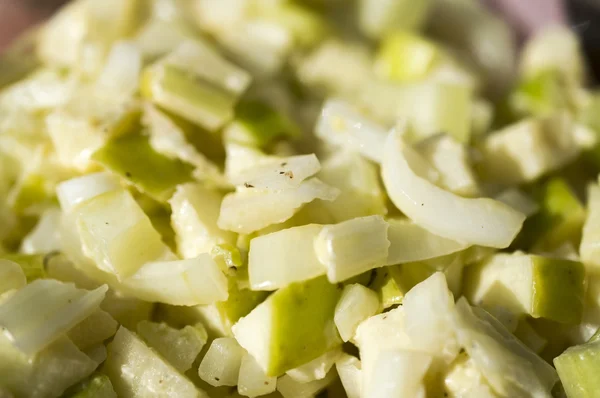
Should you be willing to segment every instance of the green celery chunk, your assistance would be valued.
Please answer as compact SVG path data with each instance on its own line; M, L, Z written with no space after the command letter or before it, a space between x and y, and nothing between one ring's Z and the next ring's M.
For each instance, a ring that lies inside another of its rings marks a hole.
M144 70L141 80L140 89L143 96L150 99L162 108L179 115L209 130L216 130L233 117L235 103L237 99L236 95L217 85L178 66L158 64Z
M227 128L225 134L227 138L244 144L261 148L267 147L278 139L283 139L287 138L291 139L298 138L301 134L300 128L291 120L263 101L257 100L242 100L237 106L235 110L235 119Z
M551 70L547 70L521 81L509 98L509 101L514 113L523 117L531 115L536 116L544 116L560 109L572 109L574 100L572 91L566 85L560 73Z
M568 242L578 248L581 239L582 229L586 215L585 209L564 179L560 178L553 178L541 186L533 189L533 197L539 202L540 210L535 215L525 221L523 228L512 246L516 248L530 249L537 252L551 251Z
M594 336L587 343L571 347L553 360L564 390L569 398L589 398L596 397L600 388L600 377L598 370L600 367L600 342Z
M37 279L46 278L45 260L46 256L39 254L24 254L10 253L1 255L0 258L12 261L20 265L26 277L28 283L29 283Z
M123 177L141 191L159 201L166 201L172 194L177 185L191 181L191 175L193 167L178 160L169 158L156 152L150 145L147 136L133 134L116 138L110 141L100 149L94 153L93 158L108 169Z

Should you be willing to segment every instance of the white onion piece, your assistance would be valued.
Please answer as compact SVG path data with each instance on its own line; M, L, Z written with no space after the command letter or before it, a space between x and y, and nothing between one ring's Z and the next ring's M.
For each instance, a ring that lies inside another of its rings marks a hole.
M303 181L319 172L321 168L319 161L315 154L310 154L270 160L264 163L261 163L234 176L230 177L230 182L234 185L250 185L258 189L283 189L297 187Z
M393 130L387 138L382 169L382 177L390 199L399 209L417 224L435 234L450 239L469 244L501 248L508 247L521 228L525 215L498 201L487 198L470 199L461 197L437 187L415 173L410 164L412 159L421 160L418 154L411 148L403 143L398 131Z

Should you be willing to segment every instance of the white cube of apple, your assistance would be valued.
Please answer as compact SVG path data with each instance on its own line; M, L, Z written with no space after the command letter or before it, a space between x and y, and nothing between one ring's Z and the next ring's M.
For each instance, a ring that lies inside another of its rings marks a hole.
M79 205L76 210L78 214L77 219L77 226L80 235L84 253L95 261L97 267L104 271L115 274L120 278L125 278L135 273L141 266L150 261L161 259L174 259L173 255L163 242L161 236L154 228L150 220L133 198L130 193L124 190L116 190L105 193Z
M585 270L581 262L520 253L509 254L499 253L478 264L468 267L464 287L465 295L472 304L480 306L496 315L499 311L508 311L516 315L529 315L535 318L543 318L566 324L575 324L580 322L583 311Z
M310 398L314 397L336 379L336 375L335 371L330 371L325 378L306 383L300 383L288 375L285 375L279 378L277 382L277 391L285 398Z
M336 369L348 398L361 398L361 381L362 377L361 372L361 361L357 358L348 354L342 353L336 363Z
M214 339L212 343L199 366L198 374L202 380L213 386L234 386L238 384L238 378L242 359L246 352L237 342L234 338L228 337Z
M215 189L208 188L200 184L191 183L178 186L175 193L169 201L172 209L171 223L175 232L178 251L183 258L192 258L202 253L209 253L215 245L226 243L235 244L236 234L219 228L217 224L222 199L224 195Z
M342 291L338 287L329 283L325 277L323 276L304 282L292 284L276 291L233 326L232 331L239 344L247 350L257 361L268 376L278 376L289 370L304 364L314 359L342 343L333 320L335 307Z
M251 354L246 353L242 359L239 372L238 383L238 394L252 398L269 394L275 391L276 387L277 379L276 377L267 376Z
M371 381L363 392L363 396L371 398L388 398L421 397L425 398L424 382L425 374L431 365L433 357L429 354L415 351L393 350L387 350L381 352L375 361L372 371Z
M359 284L352 284L345 287L335 309L334 321L337 327L339 333L343 341L348 341L354 336L356 329L361 322L377 313L382 308L377 293Z
M287 371L286 374L293 378L295 380L301 383L307 383L316 380L320 380L326 377L329 371L333 366L342 352L340 347L330 351L307 363L293 369Z
M319 262L313 247L315 239L322 230L323 226L312 224L286 229L254 238L250 242L250 248L248 260L250 286L254 290L275 290L293 283L311 279L326 273L326 268Z
M386 265L390 243L387 237L388 229L388 224L380 215L352 219L338 224L325 226L315 241L315 250L319 259L327 268L327 275L330 282L334 283L343 281L372 269Z

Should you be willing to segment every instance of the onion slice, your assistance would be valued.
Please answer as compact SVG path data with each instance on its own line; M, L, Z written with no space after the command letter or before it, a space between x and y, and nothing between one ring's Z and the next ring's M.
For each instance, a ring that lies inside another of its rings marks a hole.
M437 235L467 244L501 248L508 247L521 228L525 215L498 201L487 198L463 198L436 186L416 174L411 167L410 160L422 161L416 151L403 143L399 130L393 130L389 135L386 142L382 167L382 177L390 199L398 208L418 225Z

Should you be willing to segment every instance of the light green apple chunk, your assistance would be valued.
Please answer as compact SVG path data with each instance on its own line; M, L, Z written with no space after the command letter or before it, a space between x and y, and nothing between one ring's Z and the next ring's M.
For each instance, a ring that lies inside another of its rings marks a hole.
M600 368L600 342L594 337L585 344L571 347L559 356L554 359L554 363L565 392L569 398L589 398L597 396L600 386L600 374L598 371Z
M270 296L245 317L240 319L232 328L234 335L238 341L257 361L268 376L278 376L289 370L304 364L331 350L342 343L334 322L335 307L341 294L341 289L329 283L326 277L322 276L305 282L292 284L279 290Z
M522 315L529 315L535 318L542 318L566 324L575 324L581 321L583 310L585 269L580 262L536 255L524 254L518 252L513 254L499 253L480 263L467 268L465 284L465 296L474 304L482 307L502 319L507 320L503 315L507 312L515 316L511 323Z

